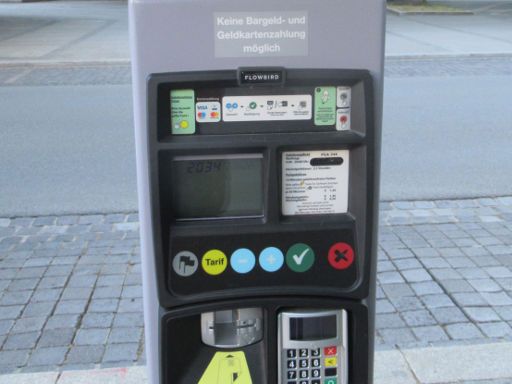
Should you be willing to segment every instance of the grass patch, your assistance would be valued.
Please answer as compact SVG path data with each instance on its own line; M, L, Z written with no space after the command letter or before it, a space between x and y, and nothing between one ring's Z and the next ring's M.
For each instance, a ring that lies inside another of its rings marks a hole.
M400 5L388 4L387 8L391 11L396 13L403 14L412 14L410 13L419 14L423 13L432 14L470 14L471 12L458 8L449 5L439 4L432 4L424 3L426 4L414 5Z

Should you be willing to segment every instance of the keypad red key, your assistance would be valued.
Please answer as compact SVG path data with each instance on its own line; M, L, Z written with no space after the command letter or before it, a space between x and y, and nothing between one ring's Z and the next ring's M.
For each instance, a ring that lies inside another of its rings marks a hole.
M337 355L337 347L335 346L324 347L324 355L327 356L332 356Z

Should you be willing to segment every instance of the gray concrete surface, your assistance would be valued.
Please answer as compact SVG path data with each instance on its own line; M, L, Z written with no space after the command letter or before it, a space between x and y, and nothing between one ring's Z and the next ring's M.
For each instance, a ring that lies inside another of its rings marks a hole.
M512 370L507 358L512 352L512 343L502 343L473 346L459 346L431 348L417 348L404 351L377 351L375 358L375 384L509 384L512 379ZM0 375L0 384L29 384L35 382L39 384L88 384L92 382L96 384L147 384L147 378L146 367L119 368L33 373ZM456 378L456 381L445 381L438 371L447 371L446 378ZM475 364L475 356L478 356L478 364ZM483 380L479 380L480 377L487 377Z

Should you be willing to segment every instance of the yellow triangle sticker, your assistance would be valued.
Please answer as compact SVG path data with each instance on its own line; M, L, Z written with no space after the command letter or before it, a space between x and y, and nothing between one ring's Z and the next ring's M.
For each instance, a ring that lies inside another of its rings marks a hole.
M216 352L200 380L198 384L252 384L252 380L246 358L244 352L238 351L240 352Z

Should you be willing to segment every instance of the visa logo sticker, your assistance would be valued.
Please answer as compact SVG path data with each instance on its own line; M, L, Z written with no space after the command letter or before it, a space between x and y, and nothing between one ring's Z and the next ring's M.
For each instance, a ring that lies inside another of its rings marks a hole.
M196 121L199 123L211 123L220 122L221 118L221 106L220 102L197 102L196 105Z

